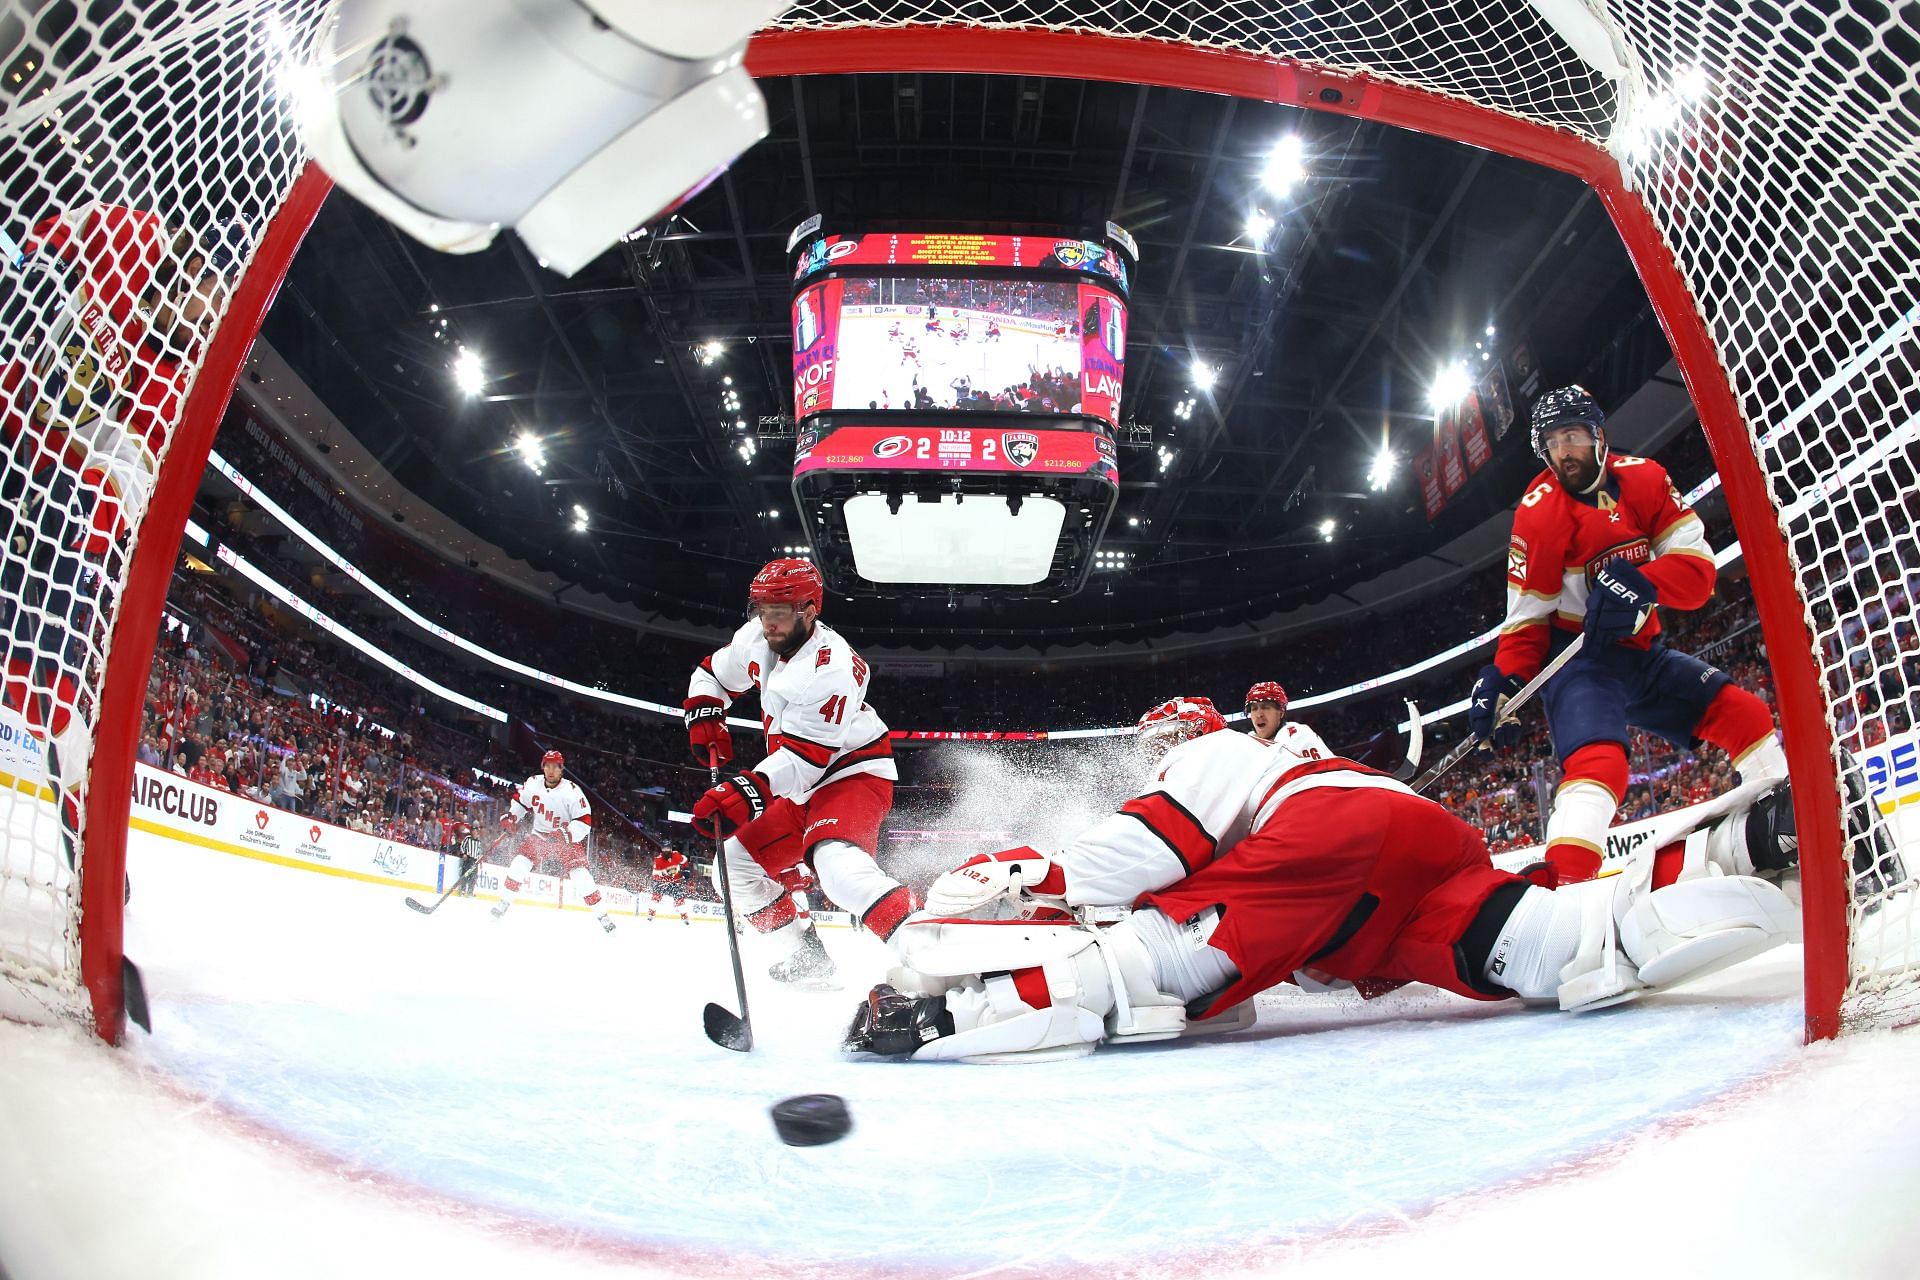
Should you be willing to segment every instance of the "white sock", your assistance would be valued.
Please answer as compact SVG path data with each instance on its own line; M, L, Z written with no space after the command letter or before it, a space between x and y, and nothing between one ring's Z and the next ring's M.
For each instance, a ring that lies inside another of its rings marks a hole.
M856 921L884 896L899 887L899 882L879 869L872 856L857 846L846 841L828 840L815 845L812 851L813 869L822 891L843 909L851 913Z
M519 885L523 884L527 876L531 874L533 865L532 861L524 855L516 854L511 861L502 881L499 897L500 901L510 905L516 898Z
M1742 783L1779 781L1788 778L1789 771L1783 747L1777 734L1768 737L1747 752L1735 765Z

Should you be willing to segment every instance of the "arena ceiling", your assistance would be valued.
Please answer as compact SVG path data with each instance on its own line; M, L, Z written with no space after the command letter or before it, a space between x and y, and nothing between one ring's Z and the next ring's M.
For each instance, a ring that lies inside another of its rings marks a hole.
M1579 379L1614 406L1666 364L1669 356L1643 291L1601 205L1577 180L1489 152L1344 117L1179 90L1063 79L899 74L765 80L772 134L670 220L624 242L569 280L547 271L510 235L476 256L426 251L343 195L330 198L295 262L264 334L403 484L489 542L590 589L701 623L737 619L751 570L801 538L790 495L790 358L788 232L812 211L834 226L964 229L1126 226L1140 244L1122 414L1121 501L1104 548L1127 553L1126 569L1096 572L1082 593L1056 602L915 596L834 602L835 619L878 644L1033 644L1033 637L1129 640L1235 624L1316 600L1437 548L1511 505L1535 467L1520 423L1436 520L1429 520L1408 460L1433 442L1429 387L1442 364L1528 357L1547 385ZM1262 182L1275 143L1291 133L1302 139L1306 176L1283 195ZM460 346L480 354L487 379L478 396L457 388L450 369ZM1384 492L1368 485L1383 440L1401 464ZM540 437L545 464L537 475L511 445L522 431ZM737 418L766 431L750 461L741 456ZM1193 385L1195 362L1216 371L1209 390Z

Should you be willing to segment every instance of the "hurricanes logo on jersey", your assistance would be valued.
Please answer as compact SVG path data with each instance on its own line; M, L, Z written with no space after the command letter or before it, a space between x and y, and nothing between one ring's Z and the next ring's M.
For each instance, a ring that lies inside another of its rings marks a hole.
M1004 456L1018 467L1027 469L1037 457L1039 442L1039 437L1033 433L1023 432L1009 432L1002 435L1001 440Z

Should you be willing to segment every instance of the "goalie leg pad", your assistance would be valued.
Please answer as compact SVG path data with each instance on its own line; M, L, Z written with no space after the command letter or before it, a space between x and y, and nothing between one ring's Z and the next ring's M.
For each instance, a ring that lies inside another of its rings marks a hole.
M1579 941L1573 958L1561 970L1557 998L1562 1011L1599 1009L1635 999L1647 989L1632 958L1622 953L1619 943L1617 913L1619 900L1630 893L1633 880L1650 880L1651 860L1645 860L1618 876L1553 892L1574 893L1581 913Z
M888 975L898 989L943 998L953 1031L915 1051L914 1059L1013 1062L1083 1055L1104 1040L1157 1040L1179 1036L1187 1026L1185 1000L1157 989L1151 950L1126 922L1098 932L1070 923L911 920L901 926L898 940L907 963Z
M1619 922L1621 946L1637 967L1640 980L1651 986L1664 986L1709 974L1800 937L1799 914L1781 889L1755 877L1727 876L1680 882L1657 890L1629 895Z
M953 1020L954 1034L932 1041L913 1053L913 1060L1006 1064L1078 1057L1091 1053L1105 1035L1105 1019L1092 1006L1111 1003L1111 994L1100 990L1075 989L1066 994L1079 974L1049 973L1047 985L1055 1003L1037 1010L1022 999L1010 974L997 974L984 979L971 979L946 994L946 1007ZM1087 966L1089 976L1105 981L1095 955L1096 966Z

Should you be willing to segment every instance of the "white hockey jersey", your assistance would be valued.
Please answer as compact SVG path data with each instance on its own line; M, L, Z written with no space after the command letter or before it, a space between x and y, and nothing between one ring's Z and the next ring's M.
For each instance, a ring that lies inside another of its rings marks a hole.
M1283 724L1270 744L1274 749L1291 754L1303 762L1333 757L1336 753L1331 750L1315 731L1297 722L1289 721Z
M767 778L772 793L801 803L820 785L847 777L868 775L897 780L886 724L864 700L871 671L846 640L831 628L817 621L809 639L788 659L780 659L768 645L756 620L749 619L726 646L701 661L690 679L688 697L716 697L729 705L750 688L758 688L768 755L755 769Z
M1397 780L1334 756L1308 728L1288 725L1301 731L1291 737L1284 730L1272 745L1247 734L1221 730L1185 742L1168 751L1144 791L1050 857L1064 875L1066 901L1072 906L1130 904L1142 893L1165 888L1204 866L1273 819L1286 800L1304 790L1331 787L1351 789L1381 788L1412 794Z
M532 813L531 831L535 836L548 837L562 835L572 843L579 844L586 840L592 822L589 802L581 788L572 780L563 778L556 786L549 788L543 775L536 774L521 785L513 798L510 811L516 820L524 820L525 815Z

